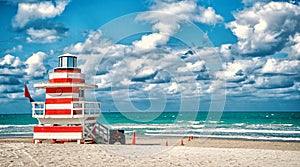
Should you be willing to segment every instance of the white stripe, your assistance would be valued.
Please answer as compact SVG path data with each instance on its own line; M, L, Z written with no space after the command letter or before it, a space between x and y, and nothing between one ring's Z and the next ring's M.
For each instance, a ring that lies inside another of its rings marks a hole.
M47 132L36 132L33 134L33 138L36 139L82 139L82 132L65 132L57 133L49 132L51 133Z
M46 95L46 99L55 98L79 98L79 93L47 93Z
M74 106L71 104L46 104L45 108L48 109L70 109Z
M49 87L47 88L58 87L76 87L88 89L88 88L92 89L90 88L96 88L99 86L95 85L88 84L82 83L52 83L42 82L40 83L34 84L34 87L37 88L44 88Z
M84 74L78 73L50 73L49 75L49 79L60 78L76 78L83 79L85 78Z

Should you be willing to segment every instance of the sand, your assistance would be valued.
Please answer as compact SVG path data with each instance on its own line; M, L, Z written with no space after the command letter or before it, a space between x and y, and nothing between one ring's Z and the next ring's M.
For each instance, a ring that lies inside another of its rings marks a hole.
M72 143L58 144L50 144L47 142L35 145L31 143L31 139L18 138L14 139L0 139L0 166L91 166L273 166L300 166L300 142L272 142L254 141L232 140L195 139L191 141L184 139L184 146L179 146L181 139L137 139L137 145L130 145L132 139L127 139L127 145L81 144ZM166 141L168 141L168 146L164 146Z

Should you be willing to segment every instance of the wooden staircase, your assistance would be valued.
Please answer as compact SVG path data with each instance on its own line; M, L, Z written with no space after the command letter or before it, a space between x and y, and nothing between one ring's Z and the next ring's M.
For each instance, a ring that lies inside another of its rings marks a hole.
M83 132L84 140L83 138L84 143L87 143L94 142L98 144L107 144L109 140L109 128L106 126L97 122L93 122L95 123L87 123L84 125Z

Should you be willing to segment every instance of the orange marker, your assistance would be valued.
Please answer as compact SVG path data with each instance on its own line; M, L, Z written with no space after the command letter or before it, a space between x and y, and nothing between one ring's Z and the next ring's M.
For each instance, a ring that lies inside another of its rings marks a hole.
M136 145L136 132L135 131L133 132L132 145Z
M180 144L182 146L184 146L184 143L182 138Z

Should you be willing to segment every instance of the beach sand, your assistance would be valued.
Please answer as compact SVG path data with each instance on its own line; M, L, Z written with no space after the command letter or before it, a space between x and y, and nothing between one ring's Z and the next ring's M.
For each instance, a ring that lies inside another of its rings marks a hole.
M0 139L0 166L273 166L300 166L300 142L273 142L255 141L233 140L199 139L194 139L190 141L186 138L183 140L184 146L180 146L181 139L177 138L170 138L158 139L160 138L144 139L138 138L136 141L137 145L130 145L131 139L127 138L127 145L85 144L68 143L62 144L49 144L49 142L45 142L41 144L32 144L32 139L24 138L8 138L6 139ZM168 140L168 146L165 145Z

